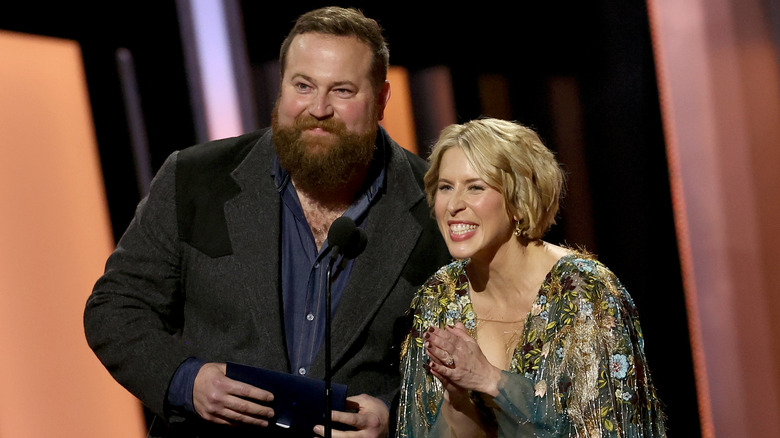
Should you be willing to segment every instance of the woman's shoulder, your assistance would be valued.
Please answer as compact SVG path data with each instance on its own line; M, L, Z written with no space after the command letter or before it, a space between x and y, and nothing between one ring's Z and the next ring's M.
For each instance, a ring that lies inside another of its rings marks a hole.
M567 254L560 258L554 267L552 271L561 277L574 275L594 281L614 281L616 278L615 274L606 266L598 260L596 256L588 252L581 250L571 250Z
M553 289L561 288L561 292L568 290L578 290L586 292L597 291L603 291L614 297L632 301L625 288L613 271L601 262L593 255L587 252L579 250L573 251L561 258L551 271L548 281L553 285ZM586 294L588 298L597 299L600 294Z
M463 280L467 281L465 278L465 268L469 261L468 259L463 259L459 260L454 260L447 264L441 267L423 283L422 288L432 288L444 284L451 284Z

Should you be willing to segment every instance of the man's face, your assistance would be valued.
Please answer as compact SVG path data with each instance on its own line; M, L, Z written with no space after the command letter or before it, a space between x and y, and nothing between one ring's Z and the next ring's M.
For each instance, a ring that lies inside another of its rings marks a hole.
M337 188L357 171L366 167L372 158L377 127L389 95L389 86L385 85L378 94L371 81L372 54L368 46L354 37L344 37L312 33L295 36L287 55L287 63L273 118L274 138L282 165L289 171L297 183L323 188Z
M296 118L309 118L322 121L331 119L336 123L342 124L348 133L361 135L376 129L377 120L381 120L389 92L386 87L378 94L371 80L372 54L367 44L354 37L345 37L314 33L305 33L295 37L288 51L284 76L281 85L277 118L280 127L292 127ZM302 138L327 145L332 140L332 134L316 127L302 131Z

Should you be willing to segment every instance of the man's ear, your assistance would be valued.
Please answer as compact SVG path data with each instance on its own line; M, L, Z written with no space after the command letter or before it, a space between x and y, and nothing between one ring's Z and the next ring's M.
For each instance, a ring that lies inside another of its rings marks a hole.
M384 116L384 111L387 104L390 98L391 93L390 84L386 79L379 93L377 98L378 116L379 121L383 120Z

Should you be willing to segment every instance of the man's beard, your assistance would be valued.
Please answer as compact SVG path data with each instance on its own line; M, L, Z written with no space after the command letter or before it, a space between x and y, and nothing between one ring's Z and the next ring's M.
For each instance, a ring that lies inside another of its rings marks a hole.
M280 126L278 122L278 104L274 109L272 121L273 137L276 151L280 164L291 176L297 187L311 193L331 193L345 188L359 174L363 173L368 169L374 154L378 119L376 113L371 114L371 128L362 133L349 133L344 123L333 118L319 120L307 114L303 114L295 118L292 126ZM317 138L303 138L304 131L315 127L323 129L333 135Z

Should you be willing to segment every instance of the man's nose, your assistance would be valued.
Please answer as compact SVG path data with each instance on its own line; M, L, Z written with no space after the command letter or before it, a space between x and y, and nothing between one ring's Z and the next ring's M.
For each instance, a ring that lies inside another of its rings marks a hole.
M312 100L309 106L309 113L314 117L318 119L322 119L327 118L333 115L333 108L330 101L330 97L328 93L318 93Z

